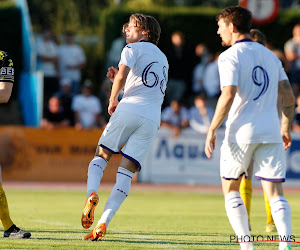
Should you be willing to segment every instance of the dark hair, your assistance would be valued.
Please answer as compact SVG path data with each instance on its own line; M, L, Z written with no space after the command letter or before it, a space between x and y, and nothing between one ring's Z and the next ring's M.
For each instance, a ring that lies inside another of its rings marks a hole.
M251 29L250 32L250 36L252 40L261 44L265 46L267 42L265 35L259 30L257 29Z
M134 14L133 13L130 17L129 22L131 21L135 23L135 27L138 27L142 29L143 30L148 32L148 35L149 41L157 45L159 41L161 30L160 26L158 22L155 18L151 16L138 13ZM123 32L125 32L125 30L129 24L130 23L127 23L123 25Z
M227 26L231 22L236 27L237 31L243 34L249 33L252 25L252 15L250 11L242 7L238 6L233 6L235 7L229 7L223 10L216 16L216 20L218 21L221 19L223 19Z

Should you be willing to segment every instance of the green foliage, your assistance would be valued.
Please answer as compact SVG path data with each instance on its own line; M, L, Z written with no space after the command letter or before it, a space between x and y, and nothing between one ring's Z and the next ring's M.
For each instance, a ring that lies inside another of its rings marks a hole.
M99 22L99 15L103 9L106 7L109 0L104 0L100 1L96 0L64 0L66 1L56 0L47 1L41 0L28 0L28 4L31 17L35 33L36 32L41 32L44 27L50 27L58 35L63 33L66 31L72 31L78 34L98 34Z
M3 8L16 7L16 5L14 1L12 0L1 0L0 3L0 8Z

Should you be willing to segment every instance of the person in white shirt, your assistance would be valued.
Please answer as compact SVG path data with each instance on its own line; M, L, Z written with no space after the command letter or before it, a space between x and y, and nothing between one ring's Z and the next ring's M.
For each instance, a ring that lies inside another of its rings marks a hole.
M102 215L95 228L83 238L86 240L101 240L106 233L106 230L111 220L129 193L131 186L131 181L136 171L141 171L142 163L156 135L160 125L161 109L165 93L168 76L169 65L166 57L157 46L161 31L160 26L156 19L150 16L139 14L131 15L128 23L123 26L123 30L126 34L126 45L122 52L118 70L110 66L107 76L113 83L111 94L109 102L108 111L111 117L100 138L94 159L90 163L88 172L87 189L87 200L85 204L82 216L82 226L87 229L93 224L94 218L94 211L99 199L97 193L105 168L108 162L114 153L121 153L123 157L118 170L116 179L116 183L107 201ZM124 94L122 100L118 101L119 94L124 87Z
M206 106L206 99L204 95L199 95L194 98L194 106L190 108L189 113L190 113L189 118L189 123L191 128L200 133L207 133L209 127L213 116L214 112L211 108Z
M240 196L239 189L241 179L243 174L248 175L247 171L250 161L254 158L255 177L260 180L270 202L272 215L281 241L279 245L279 249L291 249L291 244L285 241L290 241L292 236L291 223L291 209L283 194L282 184L285 180L286 166L284 150L291 146L291 126L294 112L295 100L289 81L278 58L268 49L250 39L250 31L252 23L252 15L250 11L239 6L223 9L217 16L218 26L218 33L222 40L222 46L232 46L220 55L218 62L222 93L218 101L214 116L207 134L205 146L205 153L210 159L216 143L216 131L228 115L228 119L226 123L225 137L221 148L220 171L227 215L242 249L253 249L248 224L248 215L243 201ZM280 125L277 109L277 96L278 92L282 97L282 119Z
M100 101L96 96L92 95L92 83L89 81L85 81L85 82L82 88L82 94L81 94L74 96L72 103L72 110L74 111L75 127L75 128L79 130L82 129L90 129L99 127L98 124L99 118L102 112L102 109Z
M58 71L57 67L58 65L58 47L54 40L52 32L50 29L45 29L41 38L37 42L37 53L39 61L40 70L43 71L44 77L44 104L47 104L51 96L59 90Z
M80 87L81 79L82 81L81 70L85 67L86 61L86 59L85 54L82 48L78 45L74 43L74 35L72 32L68 32L67 34L66 32L66 43L61 45L59 48L59 74L61 78L65 78L70 79L72 80L73 94L78 94Z

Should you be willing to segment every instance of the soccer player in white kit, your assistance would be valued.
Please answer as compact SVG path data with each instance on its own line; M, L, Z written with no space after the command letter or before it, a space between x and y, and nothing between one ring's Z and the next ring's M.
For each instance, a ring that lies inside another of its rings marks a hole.
M89 163L87 186L87 199L82 216L82 226L87 229L93 224L94 218L94 211L99 199L97 193L105 168L112 155L119 152L120 148L125 144L120 152L123 156L120 166L117 173L116 182L106 203L102 216L97 225L91 232L84 237L84 240L101 240L106 233L106 229L109 223L129 193L131 185L131 181L136 171L140 171L142 162L156 135L160 125L161 110L166 88L169 64L166 57L157 46L159 39L161 30L159 24L155 18L141 14L134 14L130 16L129 22L123 26L123 30L126 34L126 40L127 44L122 51L118 70L112 67L109 68L107 76L113 83L112 90L109 102L108 112L111 116L110 120L100 138L94 159ZM124 87L124 94L122 99L119 104L118 97L120 92Z
M228 7L217 15L218 27L218 33L222 39L222 46L232 46L221 54L218 61L222 93L218 101L215 113L208 132L205 147L205 153L210 159L216 143L216 131L228 115L224 140L221 148L220 171L227 215L242 249L254 249L248 226L248 215L244 204L240 196L239 189L242 174L247 175L247 169L252 158L254 159L255 177L261 180L262 186L269 199L272 213L279 236L279 240L286 241L292 240L291 219L291 212L290 207L283 194L282 184L285 180L286 166L284 152L291 144L291 138L290 133L295 104L295 99L287 77L278 58L269 50L262 45L251 40L249 34L252 22L251 12L241 7ZM276 105L278 92L282 97L282 119L280 124ZM291 244L287 242L279 242L279 249L291 249Z

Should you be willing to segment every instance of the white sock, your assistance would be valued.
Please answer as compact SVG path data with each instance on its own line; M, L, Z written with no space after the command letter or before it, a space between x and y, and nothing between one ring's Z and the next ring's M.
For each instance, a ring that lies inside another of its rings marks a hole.
M269 203L271 207L271 212L278 232L279 238L279 240L284 240L289 241L291 240L290 236L292 235L291 220L291 209L289 205L289 204L284 196L278 196L274 198L269 202ZM287 246L291 247L291 243L284 242L280 242L279 245L279 249L283 249Z
M100 183L101 180L103 176L103 173L106 167L108 162L103 158L99 156L95 156L91 162L90 162L88 170L87 189L87 198L92 192L96 192L97 193Z
M227 216L236 235L239 242L251 241L252 240L250 234L248 222L248 216L246 208L243 201L240 196L239 192L234 191L229 193L225 196L225 207L227 214ZM240 243L241 249L246 250L254 248L253 247L253 243L251 242L247 242L249 243Z
M132 179L134 175L135 174L130 171L121 167L119 167L117 174L116 180L116 184L115 184L107 201L102 215L100 221L99 219L98 224L102 223L106 223L107 227L113 217L125 199L128 195L130 191Z

